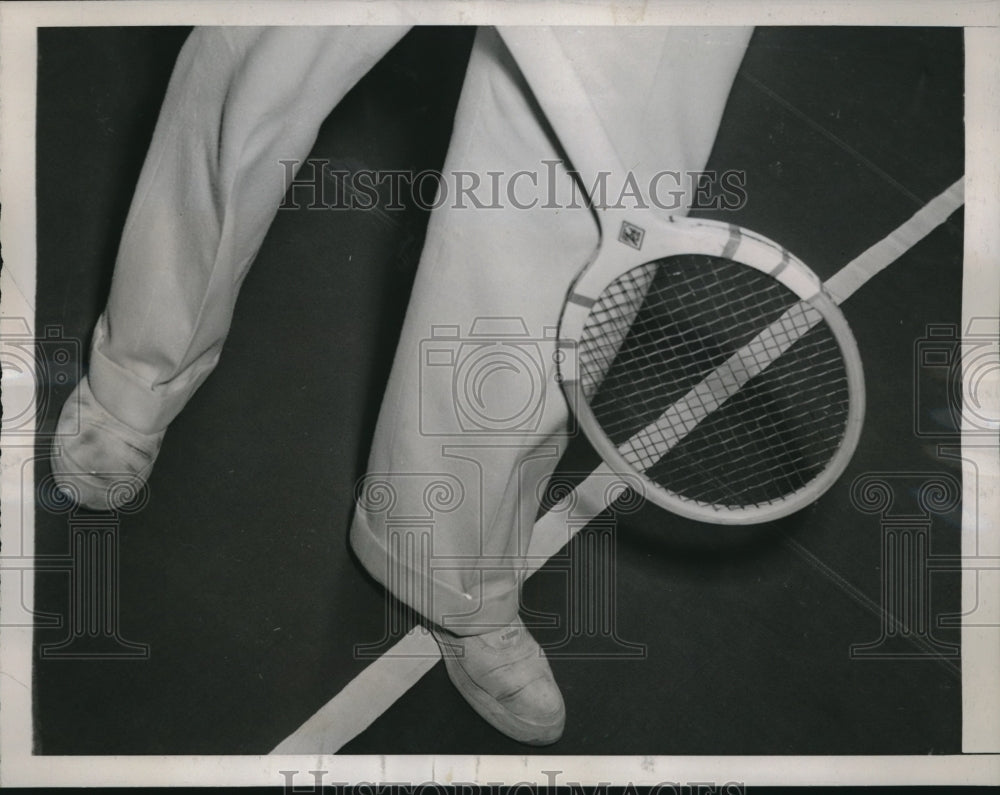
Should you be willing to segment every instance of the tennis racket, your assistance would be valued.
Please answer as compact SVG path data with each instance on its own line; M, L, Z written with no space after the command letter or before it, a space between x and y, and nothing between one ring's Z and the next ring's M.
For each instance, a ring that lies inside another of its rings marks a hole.
M556 353L563 390L589 441L613 471L640 475L647 500L682 516L719 524L749 524L775 520L817 500L843 472L857 445L864 416L863 372L858 349L846 321L816 275L785 248L762 236L729 224L667 215L653 208L628 209L596 204L590 196L601 234L597 250L569 288L560 320ZM503 37L586 189L604 172L611 187L625 185L626 171L558 40L548 28L500 28Z

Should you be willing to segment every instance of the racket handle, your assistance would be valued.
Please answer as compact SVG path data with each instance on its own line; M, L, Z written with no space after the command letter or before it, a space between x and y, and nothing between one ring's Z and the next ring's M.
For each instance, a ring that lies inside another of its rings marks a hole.
M498 31L517 63L571 162L572 167L579 173L585 189L589 190L603 173L607 175L607 195L615 197L625 184L625 171L620 158L577 72L550 27L499 27Z

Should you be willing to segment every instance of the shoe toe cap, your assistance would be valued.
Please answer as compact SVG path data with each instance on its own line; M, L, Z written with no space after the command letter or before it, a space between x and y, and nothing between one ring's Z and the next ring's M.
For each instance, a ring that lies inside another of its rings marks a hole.
M514 693L497 700L515 721L521 725L520 740L535 744L545 744L554 742L561 737L565 724L566 713L565 706L560 690L551 676L535 679Z

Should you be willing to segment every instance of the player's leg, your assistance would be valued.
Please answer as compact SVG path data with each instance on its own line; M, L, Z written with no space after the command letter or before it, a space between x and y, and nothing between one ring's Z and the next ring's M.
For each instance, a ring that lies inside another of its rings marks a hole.
M573 181L564 168L552 164L559 156L516 68L494 30L482 30L476 39L456 118L454 138L445 165L446 194L433 216L382 410L352 532L352 545L367 568L399 598L435 623L452 679L476 710L504 732L529 743L556 740L562 728L562 701L544 656L517 618L521 571L539 501L538 486L555 466L565 441L567 409L555 379L553 334L567 286L597 244L597 227L587 209L566 207ZM646 29L640 32L559 30L624 161L647 183L661 169L681 174L703 168L749 32L723 32L706 41L702 34ZM454 196L456 182L473 183L459 172L478 175L480 203ZM499 200L494 203L490 173L500 174ZM555 184L559 198L547 195L549 179Z
M574 265L583 262L598 238L589 210L514 209L506 190L511 184L515 201L529 203L536 194L529 175L510 182L515 171L544 175L542 159L556 162L556 150L536 118L516 68L491 28L478 33L456 115L455 130L444 168L439 208L434 210L379 420L351 534L352 544L364 565L399 598L432 621L453 682L477 711L500 730L526 743L549 743L560 737L566 712L545 657L518 618L518 571L537 501L524 494L559 459L558 435L565 422L565 409L552 377L552 356L545 343L546 328L556 324L560 299ZM479 203L454 196L458 173L480 177ZM493 205L487 172L500 174L500 195ZM560 187L566 188L566 171L553 165Z
M196 28L185 44L177 60L123 232L108 303L96 326L87 376L65 406L60 427L81 429L77 435L62 435L53 453L53 470L84 504L99 508L128 491L107 491L118 478L146 479L166 427L214 367L230 325L238 289L276 213L295 168L287 164L304 161L326 116L342 97L407 30L400 27Z

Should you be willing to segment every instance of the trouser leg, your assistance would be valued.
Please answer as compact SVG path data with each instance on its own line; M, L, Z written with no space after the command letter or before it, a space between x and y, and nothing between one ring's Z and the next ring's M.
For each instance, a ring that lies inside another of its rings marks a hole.
M567 407L555 380L554 333L566 288L597 244L598 230L589 210L541 206L519 210L503 188L499 208L449 197L433 212L410 304L383 404L351 534L353 547L368 570L399 598L433 621L459 634L478 634L509 623L517 613L520 571L539 503L539 485L556 465L566 439ZM558 31L624 161L641 177L662 170L689 172L703 168L750 31L743 30L645 29ZM459 172L478 174L489 185L489 172L498 172L507 186L517 171L537 172L544 182L558 155L517 69L495 31L484 28L476 38L443 174L453 190ZM559 166L554 178L564 198L570 189L571 177Z
M230 325L238 289L274 217L295 170L281 161L302 162L308 155L321 123L341 98L407 30L401 27L234 28L196 28L185 44L177 61L121 239L108 305L97 324L92 345L89 379L95 396L112 415L144 434L160 430L172 420L215 365Z

